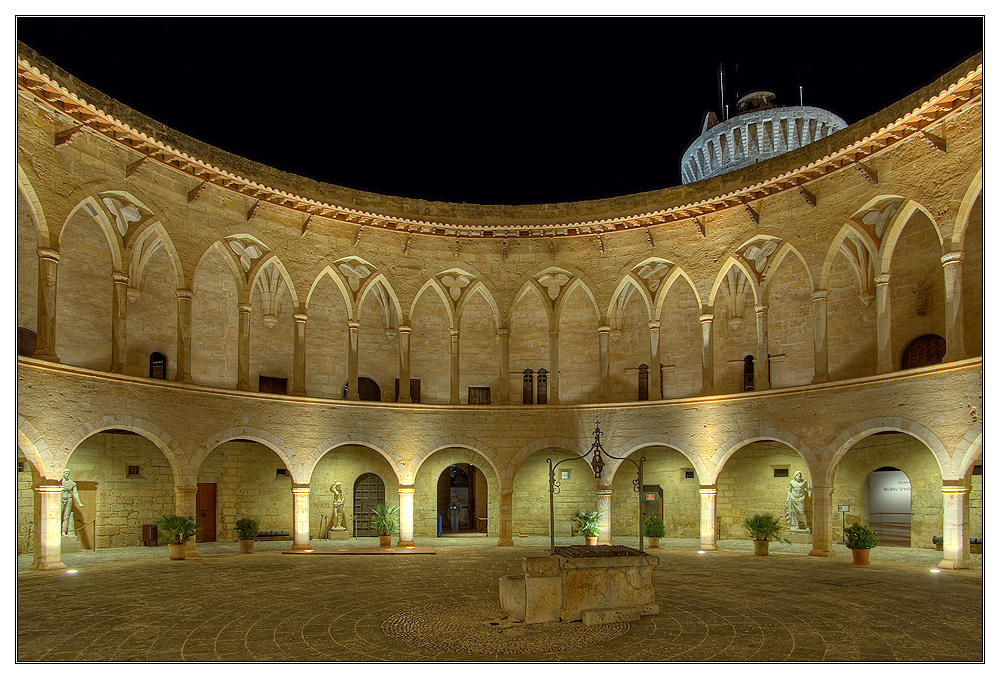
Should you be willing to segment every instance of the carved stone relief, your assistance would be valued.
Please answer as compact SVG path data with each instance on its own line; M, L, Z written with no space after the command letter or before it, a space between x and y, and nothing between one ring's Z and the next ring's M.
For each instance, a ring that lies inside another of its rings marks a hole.
M750 282L738 267L732 266L727 272L720 288L726 299L726 306L729 318L728 322L731 329L737 330L742 324L747 301L753 299L753 294Z
M664 260L655 260L646 263L637 268L635 272L638 277L644 281L650 293L655 293L671 268L672 264Z
M547 272L538 277L537 282L547 290L547 294L550 300L555 301L559 296L563 287L570 281L570 276L564 273L558 272Z
M286 285L283 277L272 261L264 266L257 280L257 286L261 292L264 324L269 328L273 328L278 321L281 309L281 299L286 289Z
M901 206L901 201L896 200L884 204L880 207L868 210L861 218L862 223L872 228L877 239L882 239L888 225Z
M255 260L261 257L265 253L263 247L249 240L232 238L226 242L238 258L241 266L245 272L249 272Z
M741 254L758 276L759 279L765 270L772 255L777 251L780 241L773 239L760 239L749 244L742 250Z
M371 267L358 260L348 260L337 264L337 268L347 279L350 289L356 294L359 290L363 281L367 279L372 273Z
M103 196L102 201L114 217L116 228L123 238L126 234L131 224L141 221L142 214L139 208L122 198L115 196Z

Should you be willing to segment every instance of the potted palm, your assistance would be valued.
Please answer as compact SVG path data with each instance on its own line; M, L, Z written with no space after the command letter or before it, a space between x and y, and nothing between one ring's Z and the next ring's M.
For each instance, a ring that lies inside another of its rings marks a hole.
M758 556L768 556L769 540L781 541L780 534L781 526L777 517L769 513L757 513L744 519L743 524L754 544L754 554Z
M577 527L578 531L585 536L585 543L588 545L596 545L601 531L600 519L604 513L603 511L578 511L573 515L572 520Z
M399 531L399 525L396 516L399 510L399 506L394 506L379 504L372 508L373 516L371 522L371 526L379 534L380 546L389 546L391 543L391 536Z
M659 539L665 536L665 527L662 518L655 516L647 516L643 523L643 533L648 539L648 548L659 548Z
M844 541L846 546L852 550L853 564L858 565L869 565L869 561L870 549L878 545L878 538L876 532L869 527L856 522L844 529Z
M185 543L193 537L199 528L195 523L193 517L174 515L164 515L154 522L159 530L161 538L167 541L170 560L184 560L186 549Z
M240 544L241 553L253 553L254 540L257 536L259 531L259 522L253 519L245 518L241 518L236 521L235 526L235 531Z

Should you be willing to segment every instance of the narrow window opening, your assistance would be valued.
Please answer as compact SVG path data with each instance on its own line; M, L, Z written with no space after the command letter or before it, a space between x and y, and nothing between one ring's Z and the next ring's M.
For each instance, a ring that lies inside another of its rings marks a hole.
M743 392L754 391L754 357L751 355L746 355L744 360Z
M649 367L645 364L640 364L638 367L638 389L637 400L641 401L645 401L649 399L648 389L649 375Z
M165 355L159 352L154 352L150 354L149 361L149 377L153 379L166 379L167 359Z
M537 372L537 391L536 404L547 404L547 377L548 371L544 368L540 368Z
M528 405L534 403L534 381L533 370L529 368L525 368L522 373L522 404Z

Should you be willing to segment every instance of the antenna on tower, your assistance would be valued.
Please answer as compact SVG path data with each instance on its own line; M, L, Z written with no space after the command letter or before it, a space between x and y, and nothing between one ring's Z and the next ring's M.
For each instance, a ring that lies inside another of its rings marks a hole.
M720 102L720 114L723 115L723 120L728 119L727 109L725 104L724 89L724 67L722 62L719 62L718 71L718 79Z
M801 85L799 86L800 100L800 106L803 106L803 86Z

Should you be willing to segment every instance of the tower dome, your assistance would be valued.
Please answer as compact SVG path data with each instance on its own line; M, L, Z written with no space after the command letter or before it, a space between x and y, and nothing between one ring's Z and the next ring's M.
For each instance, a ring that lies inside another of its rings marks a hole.
M711 110L703 119L702 132L687 148L682 156L681 179L686 184L722 174L792 151L846 127L847 123L840 117L824 109L808 106L778 107L774 92L758 90L744 96L737 101L737 115L721 122Z

